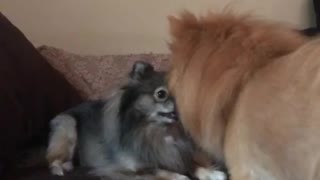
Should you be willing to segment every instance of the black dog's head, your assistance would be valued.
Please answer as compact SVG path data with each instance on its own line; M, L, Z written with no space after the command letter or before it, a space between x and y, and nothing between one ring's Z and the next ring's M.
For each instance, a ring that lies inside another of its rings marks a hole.
M171 123L177 121L176 110L174 100L170 94L167 87L166 76L166 72L155 71L153 66L145 62L139 61L134 64L130 73L129 74L129 81L127 85L123 87L124 93L122 100L122 105L120 109L121 114L125 114L130 111L134 111L138 113L142 116L141 120L158 123Z

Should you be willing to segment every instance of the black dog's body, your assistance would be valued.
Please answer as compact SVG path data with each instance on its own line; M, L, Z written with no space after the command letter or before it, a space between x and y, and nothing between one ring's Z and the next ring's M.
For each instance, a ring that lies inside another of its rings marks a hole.
M193 171L196 168L193 160L195 149L190 137L183 130L175 115L175 108L174 101L168 92L164 73L154 71L152 66L148 64L139 62L135 64L130 75L130 79L127 85L123 87L115 94L106 100L93 101L87 102L58 115L51 122L51 132L49 145L47 155L51 168L53 174L62 175L64 170L69 170L75 149L79 156L81 166L89 167L95 175L107 177L114 179L133 179L132 175L129 176L125 173L132 172L137 172L144 169L150 169L157 170L159 176L172 177L169 179L186 179L186 177L179 174L186 174ZM136 175L135 177L144 178L145 176ZM171 174L167 172L176 172Z

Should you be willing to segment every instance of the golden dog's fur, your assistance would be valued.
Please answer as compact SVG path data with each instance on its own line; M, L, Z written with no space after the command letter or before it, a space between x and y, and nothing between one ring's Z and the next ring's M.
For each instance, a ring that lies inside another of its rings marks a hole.
M172 53L172 68L169 76L170 88L175 95L183 123L185 127L202 147L217 159L225 162L230 172L232 180L320 180L320 174L320 40L309 41L295 31L277 24L273 24L262 20L255 20L248 16L241 16L228 13L212 14L199 18L185 11L179 18L169 17L172 40L170 46Z

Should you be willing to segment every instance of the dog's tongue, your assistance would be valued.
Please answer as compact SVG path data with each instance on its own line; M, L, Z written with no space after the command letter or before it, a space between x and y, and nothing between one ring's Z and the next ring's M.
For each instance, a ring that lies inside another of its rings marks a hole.
M172 113L168 113L168 117L175 120L178 120L177 115L175 112L170 112Z
M178 117L176 113L175 112L172 112L168 113L161 113L159 114L165 117L175 120L178 120Z

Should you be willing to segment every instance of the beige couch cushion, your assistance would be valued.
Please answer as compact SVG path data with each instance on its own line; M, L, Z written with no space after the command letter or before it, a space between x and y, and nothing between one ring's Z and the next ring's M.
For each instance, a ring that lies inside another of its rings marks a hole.
M125 82L126 77L135 61L142 60L153 64L157 70L166 70L168 66L168 55L164 54L141 54L119 55L108 55L98 56L80 55L68 52L64 50L47 46L42 46L37 49L46 58L51 65L65 76L67 80L79 90L84 98L91 99L97 99L105 97L112 93L112 91L119 87L123 83Z

